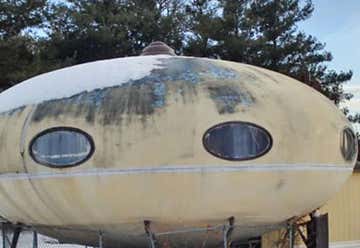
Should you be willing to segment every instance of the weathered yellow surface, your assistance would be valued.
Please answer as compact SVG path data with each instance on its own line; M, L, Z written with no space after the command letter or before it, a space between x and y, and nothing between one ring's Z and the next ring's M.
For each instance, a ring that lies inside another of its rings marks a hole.
M111 89L98 111L90 112L92 106L71 102L66 99L27 107L17 112L0 115L0 215L12 221L38 226L75 228L86 230L104 230L112 241L125 243L137 237L143 238L143 221L148 219L154 222L155 229L162 232L211 225L223 225L230 216L234 216L239 232L238 237L246 236L246 232L241 232L241 227L279 224L289 218L303 214L321 206L337 191L351 173L353 162L345 162L340 151L340 139L342 130L350 124L332 103L318 93L303 84L283 75L251 66L227 62L192 58L192 60L205 62L235 72L236 77L216 79L203 68L198 84L191 84L178 80L165 82L167 86L165 106L142 114L137 110L129 109L120 113L115 110L128 106L122 100L127 97L127 89ZM206 152L202 144L202 137L207 129L219 123L228 121L243 121L255 123L268 130L273 139L273 146L267 154L254 160L239 162L221 160ZM45 129L59 126L77 127L91 135L97 148L91 159L77 167L62 169L49 168L38 164L29 156L28 147L33 137ZM224 88L251 96L251 101L240 100L231 112L221 112L221 103L211 97L210 90ZM74 231L67 233L50 228L55 236L68 240L80 241L82 236ZM181 57L178 67L187 63L188 58ZM150 104L139 99L140 108ZM264 231L258 231L253 234L258 235ZM229 171L220 171L225 167Z

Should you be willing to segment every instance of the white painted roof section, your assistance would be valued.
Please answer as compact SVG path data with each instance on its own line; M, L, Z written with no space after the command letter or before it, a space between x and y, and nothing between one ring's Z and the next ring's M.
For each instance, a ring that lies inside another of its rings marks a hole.
M85 91L90 91L103 88L121 85L131 80L137 80L149 75L152 70L163 68L163 63L160 59L172 57L167 55L158 55L154 56L143 56L129 57L99 61L77 65L47 73L34 77L14 86L0 94L0 113L24 106L40 103L44 101L64 98L72 96Z

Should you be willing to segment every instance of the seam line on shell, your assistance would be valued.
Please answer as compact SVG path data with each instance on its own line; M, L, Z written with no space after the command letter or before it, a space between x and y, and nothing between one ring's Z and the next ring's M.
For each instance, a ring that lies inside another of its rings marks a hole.
M5 180L43 179L54 178L67 178L72 177L95 176L129 175L154 174L167 174L190 173L217 173L240 172L267 172L271 171L280 172L305 171L325 171L346 172L348 173L353 171L353 167L342 165L315 165L293 164L281 164L277 165L253 165L231 166L178 166L156 167L135 168L113 169L93 169L81 171L54 172L20 173L5 173L0 175L0 181Z

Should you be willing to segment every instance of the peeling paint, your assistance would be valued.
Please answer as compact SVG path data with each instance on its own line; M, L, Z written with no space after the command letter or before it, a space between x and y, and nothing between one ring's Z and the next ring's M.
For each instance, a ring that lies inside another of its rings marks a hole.
M163 82L155 82L153 85L153 92L154 98L153 105L155 108L159 108L164 106L165 104L166 86Z
M209 72L214 78L222 80L227 79L233 79L237 77L237 73L234 71L230 69L217 66L211 63L210 62L208 66L209 68Z
M0 93L0 112L4 112L16 107L39 104L50 100L67 98L85 91L89 92L97 89L101 89L109 87L118 86L131 80L137 80L151 74L152 70L163 67L160 60L171 57L163 54L155 56L128 57L96 61L77 65L57 70L33 77Z
M225 85L220 85L218 86L209 86L208 89L211 97L214 101L216 105L218 112L221 114L229 113L230 114L236 112L236 108L239 104L248 108L255 100L252 95L248 92L244 90L238 89L237 87Z
M120 85L101 89L97 89L89 92L85 91L70 97L57 100L51 100L38 104L32 120L38 122L48 117L53 118L58 118L62 115L71 115L75 117L84 117L88 123L93 123L98 119L104 126L112 123L119 124L125 117L129 122L134 116L140 116L140 119L145 123L150 115L154 114L157 109L165 108L167 103L167 97L171 97L175 98L180 95L184 104L196 97L197 93L197 86L200 84L205 84L210 81L227 80L232 80L238 76L235 71L218 65L208 60L193 58L169 58L161 60L164 64L164 68L154 69L149 75L137 80L131 80ZM233 112L237 102L241 102L245 104L250 101L248 96L235 93L228 90L214 96L219 101L223 102L225 107L224 112ZM173 95L169 95L169 89L170 85L179 89Z

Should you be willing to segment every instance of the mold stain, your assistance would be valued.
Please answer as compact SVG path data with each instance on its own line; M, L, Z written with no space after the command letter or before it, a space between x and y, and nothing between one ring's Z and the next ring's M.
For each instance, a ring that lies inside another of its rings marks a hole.
M48 101L38 104L31 121L39 122L45 118L58 118L62 116L67 116L83 118L90 123L97 121L104 125L119 124L126 119L128 123L135 119L140 119L145 125L151 115L161 109L165 110L168 103L168 97L181 98L183 103L192 102L196 99L198 85L209 81L232 80L238 76L235 71L216 65L210 61L197 58L176 58L164 59L163 63L167 67L153 70L150 75L138 80L132 80L122 85L93 90L90 92L82 92L73 96L66 98ZM249 100L247 96L236 92L230 87L219 89L212 89L212 98L223 105L221 112L234 112L236 104L240 102L244 104ZM169 88L175 89L173 94L169 94Z
M7 111L0 113L0 117L6 117L13 116L17 115L18 116L24 111L26 107L25 106L21 106L23 107L20 107Z
M220 114L230 114L235 113L238 105L249 107L255 101L252 95L246 91L241 90L236 87L227 85L221 85L217 86L210 86L207 88L209 92L211 98L215 102L217 109Z
M5 128L1 128L0 131L0 150L3 150L6 145L6 139L5 141L6 135L6 131L5 131L6 129ZM7 121L4 123L7 124Z

